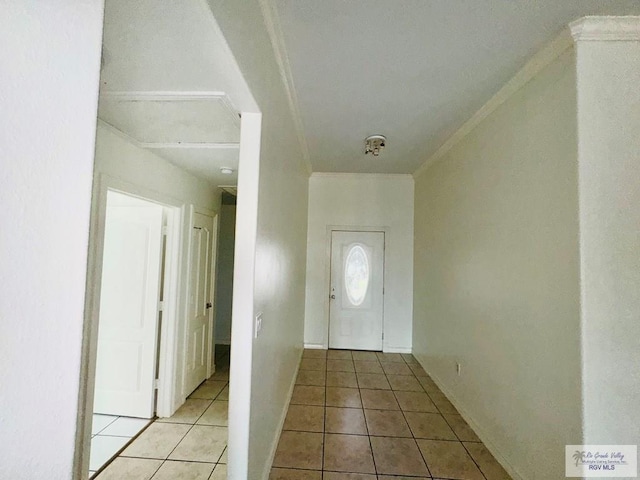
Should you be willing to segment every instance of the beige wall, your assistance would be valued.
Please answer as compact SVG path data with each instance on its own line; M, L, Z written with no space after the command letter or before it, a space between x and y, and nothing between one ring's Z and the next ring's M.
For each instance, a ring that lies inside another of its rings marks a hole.
M640 402L640 133L640 40L607 42L597 41L577 42L580 205L580 250L582 279L584 428L586 442L596 444L637 444L640 439L640 417L638 413ZM640 19L635 17L635 31L640 30Z
M263 115L258 186L259 194L255 256L254 313L263 312L263 327L260 336L253 340L251 351L244 356L251 364L248 460L230 465L229 478L235 480L267 478L276 444L299 362L303 343L304 309L304 285L306 258L308 174L304 166L293 120L289 110L286 93L262 15L260 1L220 2L210 0L209 4L239 65L241 71ZM242 192L239 185L237 223L241 223ZM236 331L237 314L234 291L233 335ZM234 389L233 382L234 352L232 347L232 404ZM253 322L253 318L244 318L240 321ZM236 265L238 265L238 254L236 249ZM237 352L239 358L246 352Z
M527 479L564 479L564 444L581 443L580 296L578 234L578 179L576 122L576 80L573 49L569 49L499 107L437 163L416 179L415 196L414 353L496 454L513 473ZM462 365L460 377L455 373L458 361Z
M328 342L329 314L328 309L329 261L328 228L332 226L356 228L361 227L381 227L386 229L385 241L384 351L411 352L413 288L413 177L405 175L313 174L310 179L309 191L305 327L305 344L326 349Z

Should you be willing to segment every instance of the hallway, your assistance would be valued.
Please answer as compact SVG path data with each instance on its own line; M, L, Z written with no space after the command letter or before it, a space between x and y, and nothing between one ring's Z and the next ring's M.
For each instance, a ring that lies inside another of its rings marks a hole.
M178 480L182 479L197 480L225 480L227 476L227 460L226 449L227 443L229 371L229 347L224 345L216 345L216 373L193 392L182 407L170 418L157 419L120 453L106 469L93 478L100 480Z
M509 480L509 476L496 461L412 355L340 350L305 350L271 473L270 480L397 480L406 479Z

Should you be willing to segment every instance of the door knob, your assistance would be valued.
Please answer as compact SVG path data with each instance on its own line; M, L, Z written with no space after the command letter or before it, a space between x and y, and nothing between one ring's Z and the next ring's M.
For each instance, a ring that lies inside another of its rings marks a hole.
M211 302L207 302L206 305L206 309L208 309L212 308L212 304Z
M330 295L331 300L332 299L335 299L336 298L334 294Z

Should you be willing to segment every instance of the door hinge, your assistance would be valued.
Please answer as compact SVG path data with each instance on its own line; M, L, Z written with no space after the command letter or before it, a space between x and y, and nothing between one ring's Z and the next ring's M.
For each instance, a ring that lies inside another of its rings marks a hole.
M163 236L167 236L168 232L168 228L165 224L162 228L162 234Z
M164 311L164 303L163 301L159 301L158 306L158 311Z
M160 381L159 379L155 379L154 382L154 389L157 390L158 390L160 385Z

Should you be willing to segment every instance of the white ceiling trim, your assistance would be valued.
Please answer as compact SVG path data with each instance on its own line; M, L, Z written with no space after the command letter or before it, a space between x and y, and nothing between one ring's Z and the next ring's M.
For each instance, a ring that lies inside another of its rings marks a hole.
M587 16L570 23L571 34L575 42L582 41L640 41L640 16Z
M139 148L154 150L152 149L240 149L240 143L190 143L186 142L174 143L163 143L141 142L127 134L121 130L107 122L101 118L98 118L98 123L111 132L119 136L128 142Z
M128 100L183 100L188 99L199 100L225 97L226 93L222 91L148 91L102 91L99 96L120 98Z
M276 6L271 0L259 0L265 23L287 95L289 106L294 122L299 143L302 150L304 164L308 174L312 175L312 167L310 159L310 155L305 133L304 127L300 113L297 95L290 66L289 58L286 49L282 32L279 21L279 17Z
M195 101L216 99L220 100L224 107L232 114L233 122L236 126L240 127L240 113L234 106L226 92L220 91L106 91L100 93L100 97L117 99L127 101L163 101L167 102L174 101Z
M200 143L178 142L174 143L165 143L137 142L137 145L143 148L154 149L240 149L240 143L208 143L204 142Z
M347 178L351 177L360 179L371 178L413 178L413 174L404 174L382 173L361 173L339 172L313 172L311 175L312 178L327 178L325 177L334 178Z
M500 106L518 91L542 70L569 48L573 46L573 41L569 29L565 28L556 38L550 42L537 53L486 103L447 140L414 172L413 176L417 178L428 170L430 166L442 158Z
M139 141L102 119L103 118L97 117L97 123L101 125L106 129L112 133L120 137L129 143L137 147L142 147Z
M219 185L218 188L219 188L225 192L231 194L235 196L237 196L237 185Z

